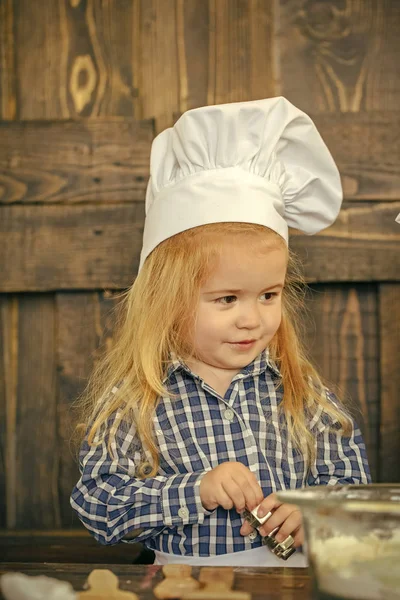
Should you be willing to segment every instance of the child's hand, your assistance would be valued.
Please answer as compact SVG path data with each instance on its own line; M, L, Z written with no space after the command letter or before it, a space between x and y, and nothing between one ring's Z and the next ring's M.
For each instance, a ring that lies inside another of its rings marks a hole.
M273 493L266 497L262 502L258 509L258 517L265 516L268 512L273 511L272 515L259 530L262 536L266 536L274 529L280 525L280 531L274 536L279 543L291 535L294 539L294 547L298 547L302 545L304 541L304 532L302 524L302 516L298 507L292 504L282 503L277 499L276 494ZM240 533L245 536L254 531L249 523L245 522L241 528Z
M263 493L255 475L251 472L249 468L238 462L225 462L207 473L202 479L200 485L200 495L203 506L208 510L212 510L219 506L229 510L234 507L241 513L246 507L252 510L263 500Z

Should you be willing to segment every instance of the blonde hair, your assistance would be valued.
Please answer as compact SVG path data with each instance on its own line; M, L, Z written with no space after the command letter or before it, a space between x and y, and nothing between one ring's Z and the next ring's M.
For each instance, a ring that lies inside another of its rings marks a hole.
M184 360L191 355L191 345L187 333L193 327L200 288L213 271L222 242L231 236L242 236L249 247L270 249L278 244L287 245L278 234L260 225L241 223L215 223L187 230L164 241L149 255L131 288L121 295L122 299L117 308L117 320L114 345L102 355L91 376L81 402L89 444L100 443L104 436L108 436L108 448L111 453L113 437L121 423L134 421L140 438L152 468L151 474L139 467L139 477L156 476L159 466L159 456L152 429L152 420L159 396L171 395L163 385L173 353ZM315 439L309 429L307 415L312 408L321 405L331 418L346 434L350 429L350 420L342 409L327 401L324 384L307 357L301 342L299 313L304 303L304 282L298 260L288 251L288 266L282 300L282 318L279 328L269 345L270 355L280 370L284 394L282 405L287 420L289 437L296 448L303 452L309 464L315 454ZM113 413L118 414L110 431L106 431L106 422ZM109 394L116 383L119 387L117 393Z

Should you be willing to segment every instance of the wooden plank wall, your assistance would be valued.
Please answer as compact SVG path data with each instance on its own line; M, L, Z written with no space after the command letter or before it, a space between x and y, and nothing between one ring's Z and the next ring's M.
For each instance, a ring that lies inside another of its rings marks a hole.
M398 101L400 90L400 3L393 0L135 0L1 0L0 11L0 528L71 528L78 524L69 507L69 493L78 476L71 443L71 404L84 386L101 341L112 345L114 295L131 284L137 270L144 214L143 206L151 140L183 111L200 105L284 95L314 118L341 169L346 201L336 225L312 239L293 232L292 245L302 256L310 286L307 336L313 358L326 378L352 399L366 438L375 481L399 481L400 424L400 303L399 226L393 221L400 210L400 114Z

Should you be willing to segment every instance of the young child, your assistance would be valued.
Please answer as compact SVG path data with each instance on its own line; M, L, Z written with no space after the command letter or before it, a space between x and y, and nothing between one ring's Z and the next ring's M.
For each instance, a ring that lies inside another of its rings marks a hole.
M157 564L184 562L197 565L305 566L305 560L298 551L284 563L262 544L262 536L243 520L242 511L258 508L258 516L273 512L260 531L263 536L279 526L278 541L292 534L296 548L304 541L300 513L295 506L278 503L275 490L341 483L368 483L370 479L365 448L358 428L306 359L298 335L301 300L298 268L288 249L288 225L312 234L332 223L339 212L342 196L339 174L332 158L310 118L281 97L258 101L192 109L154 140L151 156L151 176L147 191L145 229L139 273L132 287L124 296L114 345L97 366L87 391L88 413L85 438L80 453L81 478L72 492L71 504L84 524L102 544L139 541L155 551Z

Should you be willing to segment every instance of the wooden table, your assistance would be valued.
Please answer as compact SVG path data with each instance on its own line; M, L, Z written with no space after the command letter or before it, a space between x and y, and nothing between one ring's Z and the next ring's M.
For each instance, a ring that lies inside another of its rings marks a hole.
M100 545L84 528L80 530L46 531L0 531L0 561L5 562L32 563L55 563L120 564L152 564L154 560L154 553L145 549L141 544L132 544Z
M0 576L6 572L20 572L30 575L45 575L70 582L76 591L82 590L88 575L94 568L110 568L119 578L121 590L133 591L138 594L140 600L154 600L152 589L163 577L160 566L148 565L119 565L64 563L31 563L2 562L0 566ZM252 594L252 600L311 600L311 581L309 576L308 569L281 568L257 568L235 567L235 578L234 589L247 591ZM198 578L200 569L194 566L193 577Z

